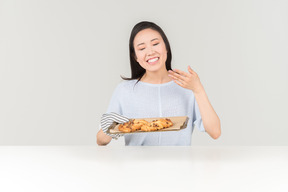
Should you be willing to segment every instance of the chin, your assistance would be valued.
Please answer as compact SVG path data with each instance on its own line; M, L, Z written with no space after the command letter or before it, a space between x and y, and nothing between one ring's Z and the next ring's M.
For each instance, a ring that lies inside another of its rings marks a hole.
M162 67L160 66L155 67L157 66L153 67L150 67L150 66L146 68L146 71L155 72L160 71Z
M161 68L165 68L166 69L165 63L164 65L160 65L158 64L153 66L146 65L146 70L148 71L152 71L150 72L154 71L153 72L163 69Z

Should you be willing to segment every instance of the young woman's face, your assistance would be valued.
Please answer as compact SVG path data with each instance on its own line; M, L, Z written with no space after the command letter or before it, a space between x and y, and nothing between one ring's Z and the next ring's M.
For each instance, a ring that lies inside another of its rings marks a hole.
M134 43L133 43L137 61L145 70L152 71L156 71L162 68L166 68L165 64L167 57L167 52L165 44L161 36L157 31L150 29L145 29L141 31L135 36Z

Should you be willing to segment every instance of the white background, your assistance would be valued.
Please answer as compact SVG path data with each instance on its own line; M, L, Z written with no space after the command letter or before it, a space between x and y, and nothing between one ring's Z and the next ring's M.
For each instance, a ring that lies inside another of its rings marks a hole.
M130 0L118 1L66 1L0 0L0 145L96 145L96 136L101 115L106 111L113 90L121 80L120 74L130 78L130 70L128 44L130 33L135 24L144 20L155 22L165 31L172 49L172 67L187 71L188 64L198 73L210 100L222 122L222 135L218 140L214 140L205 133L200 133L196 128L193 134L192 145L287 145L288 128L287 124L288 72L288 36L288 1L274 0L235 0L177 1L155 0L135 1ZM122 139L109 145L124 145Z
M212 192L241 192L245 191L258 192L288 192L287 180L288 172L288 146L282 146L169 146L138 146L134 147L118 146L88 146L0 146L0 191L9 192L25 191L30 192L61 192L65 191L74 192L83 191L87 192L110 191L140 192L157 191L173 192L177 191L186 192L203 191Z

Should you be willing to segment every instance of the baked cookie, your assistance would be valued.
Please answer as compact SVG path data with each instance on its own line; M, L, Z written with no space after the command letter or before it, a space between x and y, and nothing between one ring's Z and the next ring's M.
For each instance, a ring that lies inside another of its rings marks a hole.
M132 131L131 127L132 123L133 120L130 120L130 121L123 124L120 124L118 128L119 130L120 131L126 133L128 133Z
M171 120L167 118L160 118L162 119L154 120L151 122L147 122L146 120L142 119L138 120L134 119L131 119L130 121L123 124L120 124L118 128L120 132L128 133L138 131L145 131L143 132L155 131L159 130L173 126L173 124Z
M165 119L161 118L163 119L155 120L152 121L152 122L147 125L141 127L141 131L155 131L159 130L173 126L173 124L171 120L167 118Z
M133 120L132 123L131 128L133 133L135 131L141 130L141 127L144 125L148 125L148 122L144 120Z

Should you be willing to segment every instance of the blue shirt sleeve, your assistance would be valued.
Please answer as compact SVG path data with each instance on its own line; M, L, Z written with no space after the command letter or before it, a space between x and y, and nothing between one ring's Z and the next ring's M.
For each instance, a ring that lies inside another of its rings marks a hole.
M121 95L122 89L122 88L121 84L118 84L118 85L113 92L112 96L109 103L108 108L106 112L107 113L114 112L120 114L118 115L122 115L122 113L121 102L120 104L122 93Z
M119 84L114 90L110 100L109 103L108 107L106 111L106 113L114 112L119 114L122 115L122 111L120 102L121 90L121 88ZM101 125L99 122L99 130L101 129Z

